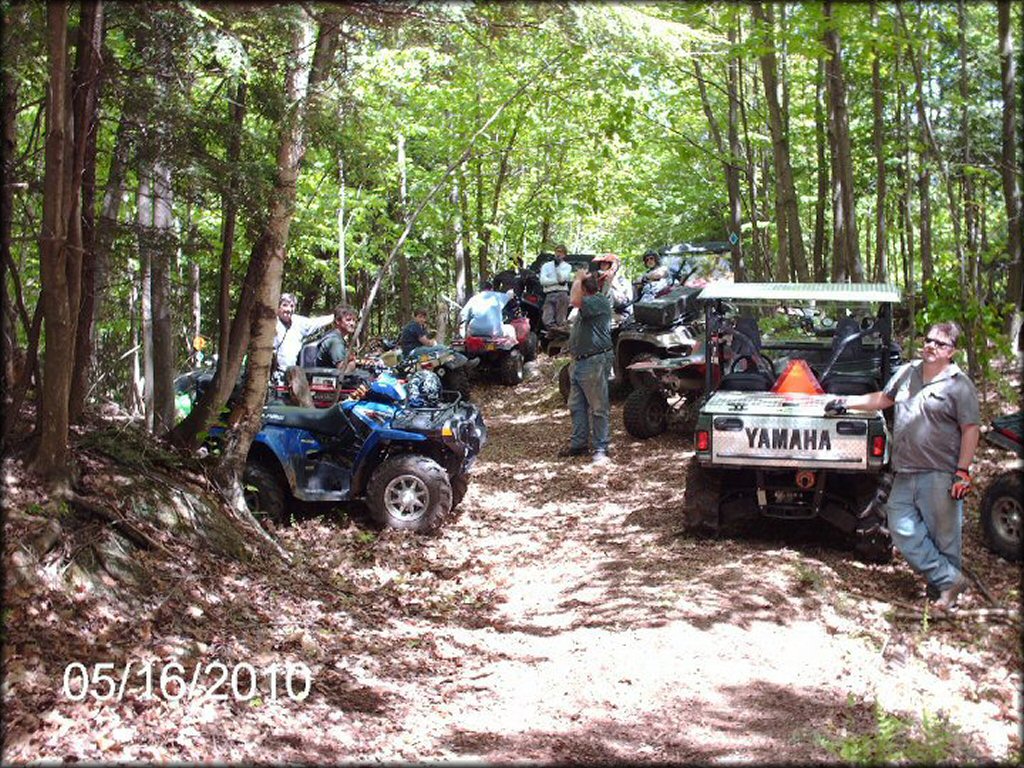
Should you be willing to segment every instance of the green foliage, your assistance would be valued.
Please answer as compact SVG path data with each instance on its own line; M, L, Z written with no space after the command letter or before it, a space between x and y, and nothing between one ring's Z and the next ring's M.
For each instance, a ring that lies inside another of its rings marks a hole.
M962 737L958 729L943 715L933 716L924 711L920 721L885 711L876 701L873 707L873 720L864 733L850 733L845 729L832 735L819 735L818 743L843 762L861 765L874 765L884 763L937 764L951 761L959 757L962 749ZM852 715L857 704L851 699L848 703L848 709Z
M382 15L369 3L347 8L338 49L306 129L307 151L298 177L283 280L306 314L323 312L340 299L338 214L344 173L344 243L348 299L359 306L409 218L492 113L507 105L417 220L403 250L410 264L412 304L433 304L439 295L454 296L456 231L473 277L525 262L560 240L576 251L616 251L634 273L644 250L686 240L724 239L729 210L723 160L708 124L694 66L698 61L710 110L726 141L728 65L737 57L743 111L739 119L743 242L748 266L773 261L775 180L758 55L772 51L778 62L789 146L805 237L810 238L818 199L817 90L825 21L821 3L772 4L776 20L770 36L752 22L749 4L681 3L434 3ZM100 211L122 124L128 161L108 257L110 279L99 300L95 396L126 400L140 340L136 161L159 145L172 168L174 217L178 224L171 306L178 366L185 367L192 333L191 265L199 264L200 333L218 340L217 311L225 205L238 205L227 293L235 299L270 206L280 126L287 111L282 78L290 55L287 30L308 6L176 6L109 5L98 131L95 211ZM908 15L904 31L893 3L856 3L833 3L847 81L858 225L867 237L877 204L871 64L880 63L891 275L902 282L898 245L908 237L895 213L911 184L911 222L918 227L920 198L913 182L926 163L932 170L931 211L936 280L922 289L927 303L918 321L965 317L973 328L982 366L1008 349L1001 324L1008 310L1005 212L999 177L1001 91L995 44L995 4L965 5L969 85L966 99L960 95L956 5L925 2ZM11 253L29 316L39 296L38 227L42 212L44 112L47 76L44 4L5 5L5 67L16 84L16 147L7 174L14 182ZM978 279L964 308L945 181L935 161L924 156L917 129L908 44L921 59L935 134L951 173L970 176L984 234L977 245ZM392 336L402 324L396 273L392 269L373 308L372 327ZM247 85L240 160L229 161L233 104L240 82ZM770 242L766 254L751 249L751 220ZM405 142L405 197L398 155L399 135ZM971 129L969 156L960 135L962 116ZM13 334L24 344L28 325L18 319ZM1012 28L1020 28L1021 4L1012 4ZM832 213L825 204L826 241ZM312 5L329 16L337 9Z

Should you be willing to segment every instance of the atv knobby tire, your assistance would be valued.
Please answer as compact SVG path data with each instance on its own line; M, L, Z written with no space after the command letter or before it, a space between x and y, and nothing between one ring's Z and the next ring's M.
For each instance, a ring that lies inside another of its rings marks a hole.
M982 498L980 512L984 542L990 549L1006 559L1017 561L1021 559L1022 549L1021 529L1022 521L1022 483L1020 474L1015 471L998 476L989 487Z
M640 439L646 439L657 436L667 429L668 403L665 397L660 391L646 388L634 389L627 397L623 407L623 420L626 431L633 437Z
M459 368L449 369L442 381L442 388L445 390L458 392L462 400L470 401L471 387L468 371L463 367Z
M246 464L243 473L242 482L245 501L254 518L261 523L265 520L269 520L278 525L287 525L289 521L287 504L291 496L280 473L262 463L251 462Z
M538 347L538 338L536 332L530 331L520 346L524 362L531 362L537 357Z
M522 355L518 350L514 349L500 361L499 377L502 384L509 386L515 386L523 381L524 360Z
M468 490L470 480L470 476L468 472L463 472L451 478L452 502L453 511L462 501Z
M419 455L406 455L390 459L381 464L374 472L367 487L366 499L373 519L382 527L426 533L434 530L453 507L453 491L447 472L433 460Z

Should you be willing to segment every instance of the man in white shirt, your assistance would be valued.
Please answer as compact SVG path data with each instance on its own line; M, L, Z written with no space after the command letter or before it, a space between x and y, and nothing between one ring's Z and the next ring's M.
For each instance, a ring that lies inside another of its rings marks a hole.
M309 334L334 322L334 313L311 318L293 313L298 302L293 294L283 293L280 298L278 308L274 344L275 357L274 362L277 369L283 371L297 363L303 340Z
M481 336L490 337L506 335L515 340L515 330L511 324L504 322L503 309L515 294L511 289L506 292L493 291L490 281L485 281L481 286L481 291L473 295L461 310L460 317L464 336Z
M555 247L553 261L545 262L541 267L539 278L545 293L545 298L542 310L542 322L544 326L561 325L565 323L569 307L569 300L568 289L573 277L572 267L565 259L567 252L566 246L560 244Z

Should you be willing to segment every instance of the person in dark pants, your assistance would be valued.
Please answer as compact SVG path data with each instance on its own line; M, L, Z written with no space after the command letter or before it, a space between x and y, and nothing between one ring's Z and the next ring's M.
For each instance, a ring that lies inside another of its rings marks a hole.
M880 392L831 400L824 406L826 415L842 415L847 409L882 410L895 405L892 462L894 477L886 508L889 529L894 542L911 567L926 578L931 595L937 595L936 610L948 611L970 583L962 571L962 501L971 488L970 468L980 435L980 415L976 387L953 360L961 330L955 322L932 324L926 335L920 358L898 369Z
M612 306L609 297L600 292L597 277L581 269L576 275L570 293L570 304L579 311L570 333L569 347L572 358L570 365L570 391L568 404L572 418L572 431L569 444L558 452L563 457L587 454L589 438L593 439L593 462L599 464L608 463L610 405L609 404L608 382L613 356L610 327L612 316Z

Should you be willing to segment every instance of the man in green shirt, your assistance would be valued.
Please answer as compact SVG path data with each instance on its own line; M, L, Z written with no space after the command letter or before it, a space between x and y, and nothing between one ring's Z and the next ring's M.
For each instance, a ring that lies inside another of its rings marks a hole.
M356 311L352 307L345 305L339 305L334 309L335 327L320 342L317 349L317 355L316 366L321 367L333 367L338 369L343 373L348 373L355 369L355 358L349 355L346 339L354 330L357 324L358 317Z
M570 391L568 403L572 418L572 432L569 445L558 452L563 457L587 454L589 439L592 435L594 464L608 463L609 429L609 406L608 383L613 355L610 326L612 317L612 305L608 297L599 291L597 277L581 269L576 276L570 291L570 304L579 311L570 334L569 347L572 358L570 365Z

